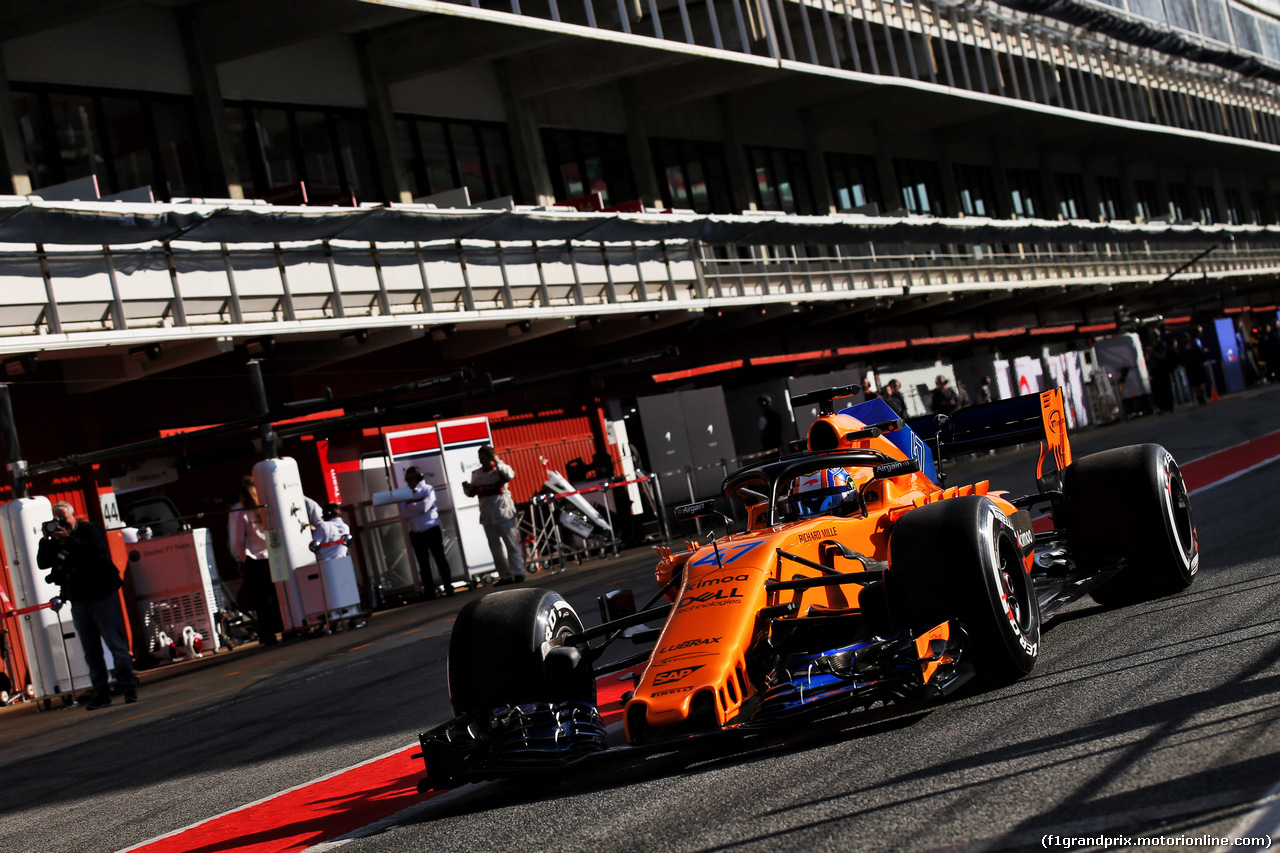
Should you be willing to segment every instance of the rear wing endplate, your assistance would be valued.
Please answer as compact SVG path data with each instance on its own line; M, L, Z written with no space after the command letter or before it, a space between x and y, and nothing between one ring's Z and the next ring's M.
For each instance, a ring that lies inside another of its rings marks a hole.
M1072 459L1067 430L1067 421L1061 388L960 409L949 417L933 415L907 420L907 425L920 437L934 446L942 459L1034 441L1040 443L1040 454L1037 466L1037 479L1042 488L1056 488L1060 486L1060 475L1071 463Z

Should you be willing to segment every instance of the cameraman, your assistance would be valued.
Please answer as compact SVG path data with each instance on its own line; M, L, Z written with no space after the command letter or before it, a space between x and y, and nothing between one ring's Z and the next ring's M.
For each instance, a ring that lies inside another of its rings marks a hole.
M74 506L62 500L53 506L54 520L44 524L44 536L39 545L36 565L50 571L46 581L60 585L62 598L70 602L73 623L88 664L94 695L87 705L87 711L100 709L112 704L107 669L102 648L104 640L113 657L117 683L123 690L126 703L136 702L138 686L124 632L121 610L117 594L122 585L120 574L110 557L102 530L90 522L76 520Z

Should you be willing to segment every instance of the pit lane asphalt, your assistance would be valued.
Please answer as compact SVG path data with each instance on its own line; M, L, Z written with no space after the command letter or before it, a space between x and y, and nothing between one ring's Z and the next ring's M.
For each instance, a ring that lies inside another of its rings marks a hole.
M1046 630L1034 673L1015 685L870 726L849 718L796 735L604 762L568 779L469 785L341 848L346 851L500 851L926 850L1039 849L1042 835L1225 835L1280 778L1280 562L1275 542L1280 513L1275 463L1194 496L1203 567L1194 587L1179 596L1111 612L1081 601ZM114 851L413 742L418 731L449 716L443 664L449 624L466 597L384 611L359 631L267 649L245 649L150 676L140 704L87 713L80 708L0 713L0 829L12 850ZM1160 441L1182 462L1280 429L1280 388L1263 388L1200 407L1080 433L1072 439L1077 454L1140 441ZM560 590L591 620L596 593L621 584L650 592L652 555L643 549L531 581ZM986 478L1016 493L1031 490L1035 451L1025 448L952 466L951 484Z

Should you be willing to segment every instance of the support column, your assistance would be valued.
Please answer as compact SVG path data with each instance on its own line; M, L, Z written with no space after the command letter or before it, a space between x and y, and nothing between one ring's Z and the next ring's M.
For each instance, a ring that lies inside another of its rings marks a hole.
M11 192L16 195L28 195L32 193L32 188L29 165L26 160L6 71L3 61L3 55L0 51L0 154L2 158L5 179L9 182ZM0 183L0 192L4 191L4 185Z
M953 161L948 145L935 136L936 156L935 161L937 166L939 185L942 197L939 201L941 210L934 215L960 216L963 212L963 207ZM990 203L995 204L993 198Z
M741 211L756 208L756 197L751 187L753 174L742 143L734 110L728 98L723 95L717 97L717 106L723 131L723 143L731 195L735 211Z
M1013 199L1006 169L1006 160L998 143L993 138L990 142L990 147L992 158L992 170L993 186L996 197L993 202L992 218L1013 218Z
M500 86L507 118L517 181L521 195L528 203L544 206L552 205L556 201L554 188L551 181L536 115L529 103L516 97L510 78L511 68L506 61L499 61L494 64Z
M814 116L812 110L806 110L801 113L805 138L805 153L813 190L816 212L820 214L837 212L836 205L819 130L815 127Z
M382 196L387 200L408 203L413 202L413 193L406 173L404 159L399 149L394 114L389 91L377 62L375 52L368 38L356 37L355 45L365 98L374 156L382 186Z
M216 66L210 59L201 38L197 21L193 15L179 11L176 16L181 32L184 51L191 80L197 130L198 144L205 170L205 180L209 189L219 187L212 194L224 193L229 198L244 198L244 192L228 129Z
M875 141L875 150L874 154L878 180L882 196L883 212L888 213L899 211L905 208L895 168L894 168L887 130L879 119L873 123L873 137Z
M630 164L634 176L637 194L645 207L662 207L662 198L647 132L647 124L637 108L633 80L623 79L618 82L627 119L625 133Z

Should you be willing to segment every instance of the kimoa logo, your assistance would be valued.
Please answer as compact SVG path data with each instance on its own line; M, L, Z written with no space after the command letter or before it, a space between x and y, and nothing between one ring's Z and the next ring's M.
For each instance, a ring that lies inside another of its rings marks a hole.
M654 686L658 686L678 681L690 675L697 670L702 668L702 664L698 666L686 667L662 672L656 674L653 682Z
M690 589L699 589L709 586L739 582L745 582L751 579L749 575L743 574L741 575L707 579L696 583L690 586Z

